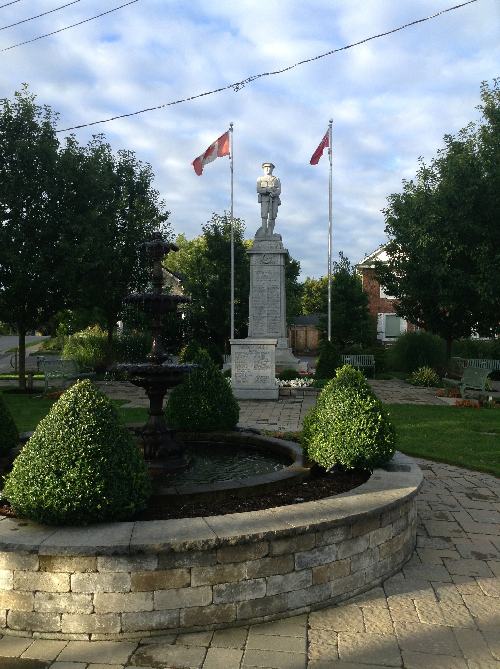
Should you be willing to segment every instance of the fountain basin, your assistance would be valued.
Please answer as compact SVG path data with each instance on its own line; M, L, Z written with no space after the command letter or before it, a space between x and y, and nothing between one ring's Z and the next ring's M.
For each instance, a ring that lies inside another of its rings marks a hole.
M160 477L154 479L154 497L168 503L168 499L185 499L190 501L222 498L227 494L242 496L267 492L284 487L310 475L310 468L305 466L301 447L293 442L264 436L247 431L227 432L193 433L177 433L177 439L184 444L184 450L194 455L193 470L198 464L198 471L192 471L191 476L189 468L180 475L175 474L164 478ZM212 449L218 451L207 466L206 477L199 469L204 467L204 454L213 455ZM224 468L225 452L230 449L234 451ZM211 478L212 471L219 469L219 478L212 480L201 480ZM201 449L204 453L197 457Z
M0 520L0 624L2 634L52 639L111 640L139 638L177 631L195 631L247 624L294 615L335 603L371 588L399 570L414 550L416 531L416 495L423 479L419 467L409 458L397 453L386 468L375 470L367 482L349 492L321 500L252 512L174 520L125 522L81 527L49 527L5 517Z

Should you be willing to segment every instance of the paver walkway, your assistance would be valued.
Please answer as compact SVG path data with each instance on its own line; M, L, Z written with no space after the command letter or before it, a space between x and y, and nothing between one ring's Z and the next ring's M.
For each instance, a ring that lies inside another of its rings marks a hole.
M386 380L368 379L369 382L378 398L383 402L387 403L406 404L422 404L439 405L448 404L447 400L436 396L436 389L414 386L402 380L396 379Z
M285 431L297 431L302 423L304 416L315 403L316 395L303 397L283 397L276 401L255 400L240 400L240 416L239 425L252 428ZM149 407L149 402L143 390L126 382L101 382L97 384L111 399L123 400L127 402L126 407Z
M119 669L136 667L218 669L380 669L391 667L414 669L500 669L500 481L492 476L420 460L426 478L418 501L420 518L416 551L403 570L387 580L382 586L339 605L304 615L275 622L213 632L165 636L134 642L97 642L32 640L6 636L0 639L0 668L5 669Z
M418 497L419 521L416 551L406 566L379 587L341 604L304 615L263 624L211 632L148 638L134 642L97 642L33 640L8 636L0 637L0 669L9 669L159 669L193 668L198 669L380 669L399 666L408 669L500 669L500 480L490 475L420 460L425 482ZM241 423L258 427L296 430L313 399L290 398L274 402L242 402ZM425 389L414 389L406 385L397 392L399 382L384 382L374 389L384 401L394 402L404 394L404 403L423 403Z

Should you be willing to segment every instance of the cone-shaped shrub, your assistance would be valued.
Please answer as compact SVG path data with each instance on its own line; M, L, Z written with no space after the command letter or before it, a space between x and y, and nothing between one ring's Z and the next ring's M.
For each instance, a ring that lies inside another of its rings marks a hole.
M108 398L87 379L74 385L62 395L45 418L41 420L32 436L14 463L13 469L5 484L4 494L19 515L48 524L71 524L78 525L98 522L131 519L136 511L144 508L150 491L150 479L142 456L129 432L121 423L114 407Z
M388 461L394 453L395 441L395 430L383 406L375 396L361 373L346 366L337 371L337 376L325 386L318 399L317 404L305 418L302 437L305 450L309 458L326 469L339 465L346 469L358 468L368 470L372 470Z
M339 349L334 343L327 340L322 340L320 344L320 351L316 366L315 375L315 379L331 379L335 374L336 369L341 365L341 358Z
M369 395L373 395L372 389L363 373L350 365L346 364L336 370L334 378L325 386L325 390L331 390L335 391L339 389L350 388Z
M0 393L0 455L3 455L18 444L19 440L19 436L17 428L13 419Z
M197 431L225 430L233 429L239 420L239 406L233 394L230 384L204 350L194 357L194 362L200 366L189 374L183 382L172 391L165 411L167 423L172 427L177 429Z

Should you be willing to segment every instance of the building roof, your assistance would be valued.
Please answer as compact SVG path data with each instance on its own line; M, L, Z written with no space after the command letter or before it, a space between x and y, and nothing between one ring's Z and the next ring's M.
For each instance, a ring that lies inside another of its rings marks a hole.
M317 314L301 315L292 317L290 323L292 325L299 325L304 326L308 325L317 326L319 325L322 314Z
M362 269L373 268L376 261L385 262L389 259L385 250L386 246L385 244L381 244L376 250L369 254L365 256L363 260L355 266L358 270Z

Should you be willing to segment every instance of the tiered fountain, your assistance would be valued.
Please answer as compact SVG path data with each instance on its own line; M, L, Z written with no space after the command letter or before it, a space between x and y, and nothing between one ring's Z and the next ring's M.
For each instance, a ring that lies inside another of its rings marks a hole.
M163 402L167 390L181 383L185 375L193 369L195 365L181 365L173 363L169 354L164 350L161 339L162 316L167 313L176 311L178 304L188 302L189 298L163 292L164 281L162 265L163 258L171 251L177 251L178 247L173 243L165 241L161 232L155 232L151 240L143 244L149 259L153 263L152 276L152 292L132 294L126 299L127 303L136 305L151 317L152 346L145 363L135 364L126 363L119 365L119 369L128 373L130 382L135 385L144 388L149 399L149 418L146 424L139 432L143 445L145 459L152 474L177 471L187 465L181 443L176 440L174 431L166 423L163 411Z
M155 232L151 240L143 245L152 264L152 291L130 295L126 301L137 306L151 317L152 347L145 363L125 363L118 365L118 369L126 372L131 383L144 389L149 399L149 418L146 425L136 431L143 445L144 456L150 472L155 479L154 490L155 500L177 499L219 495L223 497L230 491L235 494L275 487L307 474L303 467L302 452L298 445L240 431L189 434L183 433L182 442L176 438L175 430L167 425L163 411L163 403L167 390L180 384L185 376L197 366L193 364L175 365L161 343L162 315L175 312L178 304L191 301L186 297L163 293L164 282L162 260L169 252L178 250L176 245L165 240L160 232Z

